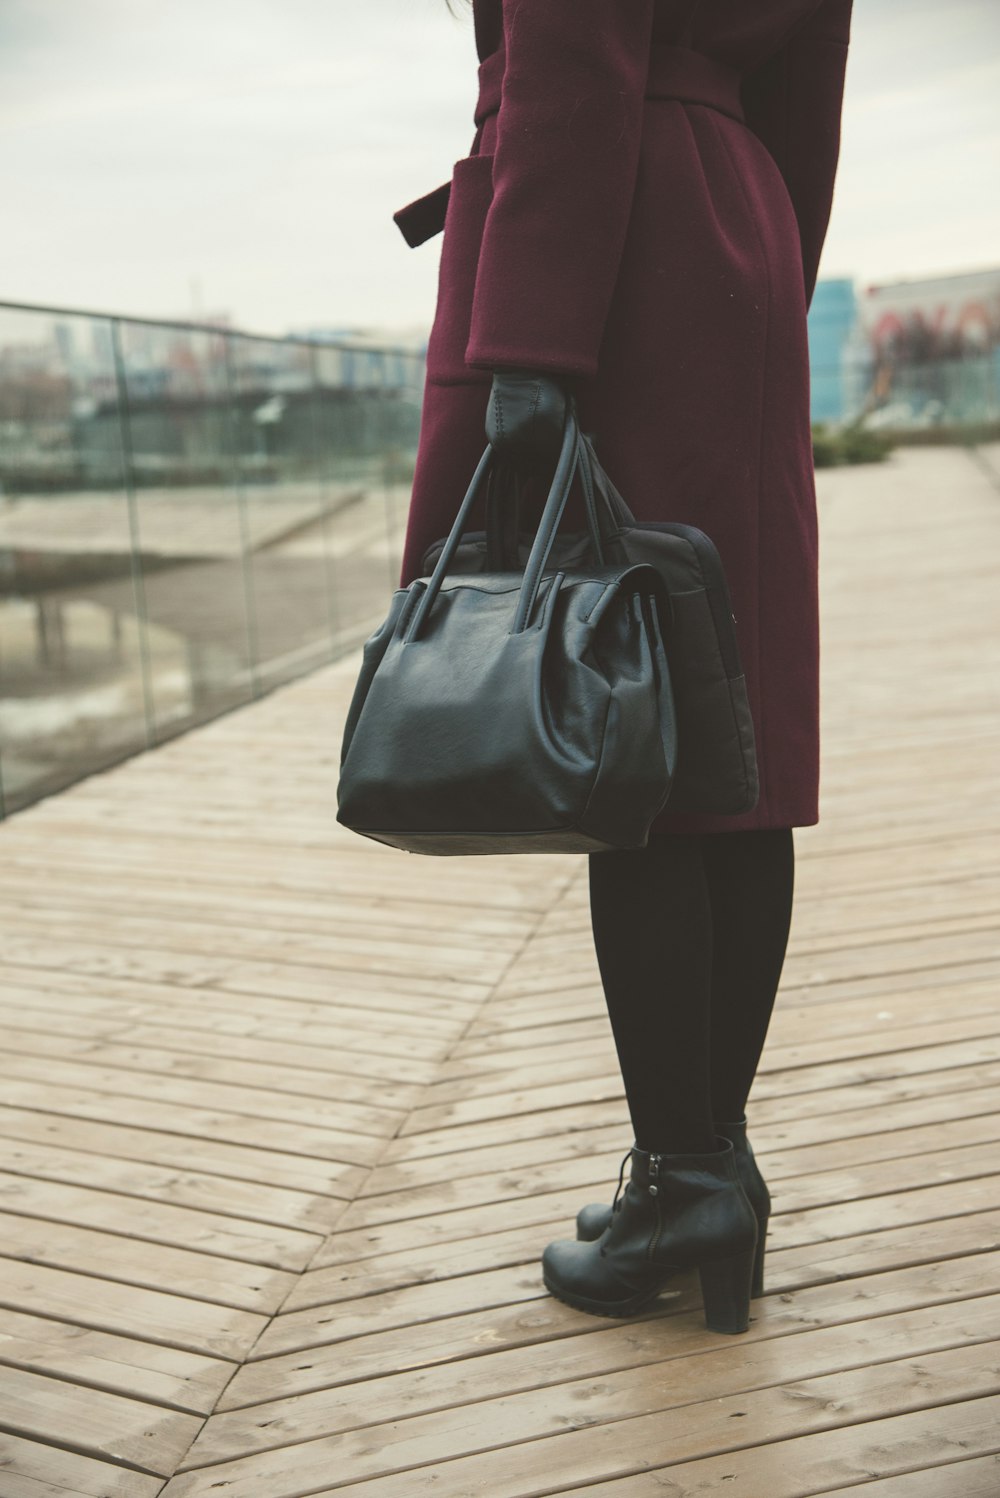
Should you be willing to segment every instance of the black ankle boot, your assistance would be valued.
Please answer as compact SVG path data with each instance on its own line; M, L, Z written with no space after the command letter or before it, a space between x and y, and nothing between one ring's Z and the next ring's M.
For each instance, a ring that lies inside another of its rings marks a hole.
M769 1190L756 1162L746 1133L747 1121L745 1116L736 1122L716 1122L715 1127L718 1134L732 1142L740 1181L756 1215L758 1226L752 1285L752 1297L763 1295L763 1275L766 1235L771 1203ZM592 1241L599 1238L612 1220L620 1198L617 1192L613 1204L591 1203L581 1208L576 1219L577 1238L584 1241ZM624 1160L617 1190L621 1191L621 1176L624 1171ZM624 1159L629 1159L630 1150Z
M598 1241L558 1240L547 1245L542 1256L543 1280L551 1293L573 1307L599 1315L628 1316L646 1307L677 1272L698 1267L707 1327L714 1331L736 1333L747 1330L757 1226L756 1216L740 1182L732 1142L718 1135L718 1150L704 1153L672 1154L650 1153L633 1148L630 1179L617 1210Z

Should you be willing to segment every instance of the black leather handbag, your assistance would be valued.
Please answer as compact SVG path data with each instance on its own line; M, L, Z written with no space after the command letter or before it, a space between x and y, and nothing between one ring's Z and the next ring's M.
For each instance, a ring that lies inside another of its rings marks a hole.
M759 782L753 725L737 643L731 601L721 558L712 540L698 527L678 522L638 521L600 463L590 436L581 432L581 478L588 524L586 533L559 533L550 552L550 565L571 570L585 568L595 560L620 565L649 563L661 574L669 595L669 622L665 638L677 720L678 758L666 811L735 815L753 809L759 798ZM499 465L490 472L486 498L486 531L468 531L452 554L454 567L464 574L524 565L534 537L520 527L521 486L517 474ZM444 539L431 543L422 560L425 572L433 571L446 544Z
M574 402L569 398L559 456L547 500L522 569L450 571L470 509L496 458L487 446L432 572L395 591L387 618L367 641L343 736L336 819L352 831L418 854L591 852L645 846L650 824L670 794L677 752L676 721L663 631L670 607L663 576L649 563L593 563L572 569L549 562L577 466L586 460ZM590 540L599 556L603 546L596 526Z

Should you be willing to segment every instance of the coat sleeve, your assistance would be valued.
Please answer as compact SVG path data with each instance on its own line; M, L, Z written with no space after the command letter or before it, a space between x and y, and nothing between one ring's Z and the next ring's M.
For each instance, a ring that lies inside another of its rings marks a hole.
M786 183L799 227L807 308L811 303L831 210L840 146L841 116L853 0L823 0L773 57L745 76L742 91L746 122L771 153Z
M465 360L472 367L518 366L557 374L593 376L597 372L598 352L622 254L637 171L655 0L502 0L505 62L492 173L493 191L480 245Z

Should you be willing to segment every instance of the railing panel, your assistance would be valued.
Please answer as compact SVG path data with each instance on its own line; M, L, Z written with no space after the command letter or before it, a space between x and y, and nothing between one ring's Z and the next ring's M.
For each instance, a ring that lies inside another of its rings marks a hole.
M252 698L252 615L245 584L243 503L237 467L234 407L227 373L228 337L220 332L155 326L119 321L114 326L126 468L135 514L134 542L141 588L139 605L146 623L146 667L156 741Z
M4 811L13 811L152 742L153 727L137 561L110 320L79 315L52 315L0 307L0 763Z
M418 436L423 374L423 353L303 339L262 338L214 328L0 305L0 816L235 706L353 647L377 624L396 581Z

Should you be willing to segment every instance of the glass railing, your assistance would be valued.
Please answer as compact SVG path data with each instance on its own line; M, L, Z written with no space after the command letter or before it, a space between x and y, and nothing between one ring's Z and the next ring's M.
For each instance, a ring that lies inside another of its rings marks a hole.
M377 625L397 579L418 434L424 374L423 352L308 340L257 337L211 327L160 323L0 304L0 815L9 814L49 793L238 705L353 648Z
M260 337L211 326L172 324L0 303L0 817L242 703L357 646L380 621L398 577L423 398L424 350L369 347L361 343ZM1000 419L1000 350L959 360L880 366L856 349L834 366L813 360L813 410L892 429L954 428Z

